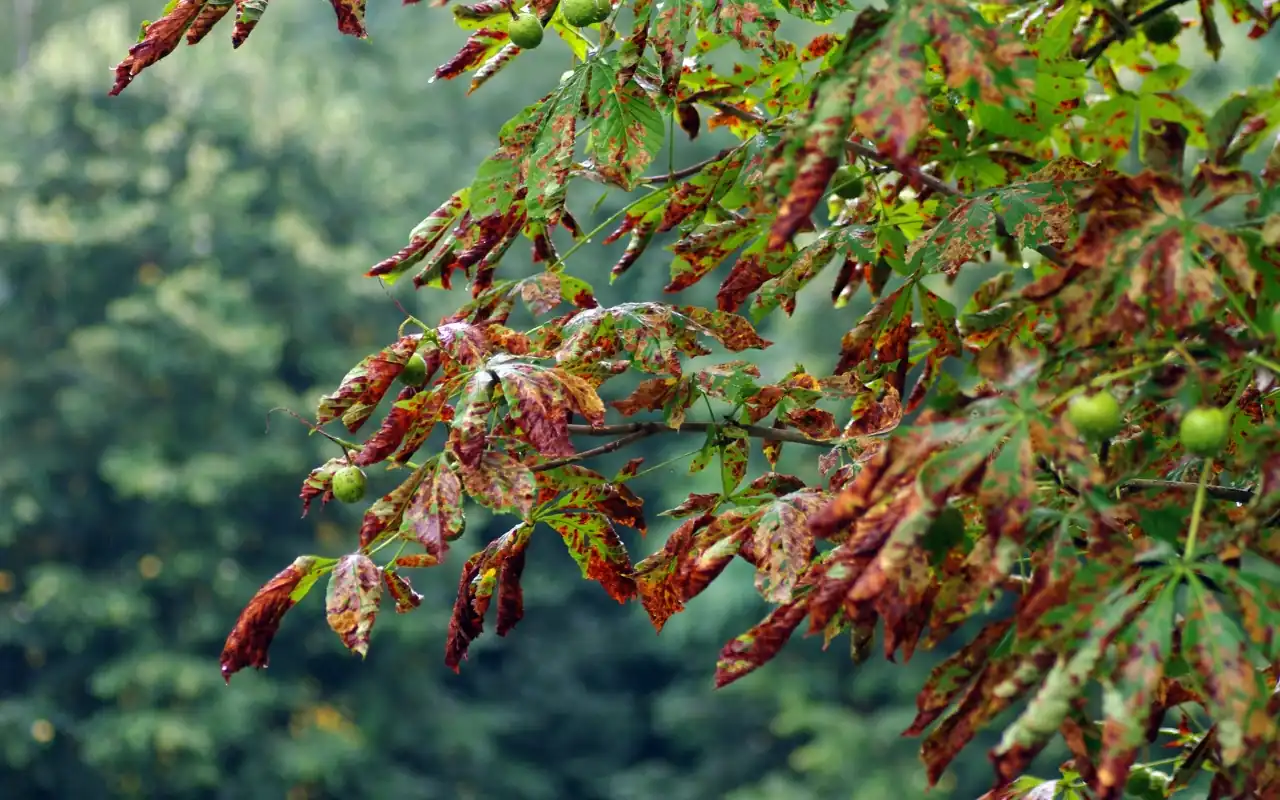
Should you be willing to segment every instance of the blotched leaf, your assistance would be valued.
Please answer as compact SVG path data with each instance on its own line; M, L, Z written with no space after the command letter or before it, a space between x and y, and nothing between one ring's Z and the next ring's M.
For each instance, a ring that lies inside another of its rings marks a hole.
M326 613L328 624L339 636L348 649L363 656L367 654L371 632L380 606L382 587L381 569L365 554L353 553L340 558L333 568L326 596Z

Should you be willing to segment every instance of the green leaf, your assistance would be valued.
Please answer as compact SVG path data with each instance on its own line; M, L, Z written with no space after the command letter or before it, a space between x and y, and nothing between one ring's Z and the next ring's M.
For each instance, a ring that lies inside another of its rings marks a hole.
M663 119L651 98L633 79L619 86L615 58L610 54L594 61L590 72L587 93L587 102L591 116L589 151L595 159L597 171L629 191L635 187L635 179L642 175L662 145L664 137Z

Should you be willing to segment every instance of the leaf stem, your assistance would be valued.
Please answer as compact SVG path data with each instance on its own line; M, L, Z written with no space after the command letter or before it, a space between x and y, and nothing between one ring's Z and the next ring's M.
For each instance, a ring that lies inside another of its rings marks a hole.
M1275 376L1280 377L1280 365L1268 359L1258 355L1250 353L1245 355L1245 359L1256 365L1264 368L1271 372Z
M1205 458L1196 487L1196 494L1193 502L1191 522L1184 551L1184 562L1194 562L1194 553L1199 529L1207 493L1207 483L1213 464L1213 459Z
M1126 21L1130 27L1136 27L1190 0L1163 0L1160 2ZM1121 31L1114 31L1104 37L1080 57L1090 66L1101 56L1110 45L1121 38Z
M636 206L659 194L669 190L669 186L660 186L634 200L612 215L586 234L554 262L546 267L546 272L559 272L563 264L582 247L591 242L594 238Z

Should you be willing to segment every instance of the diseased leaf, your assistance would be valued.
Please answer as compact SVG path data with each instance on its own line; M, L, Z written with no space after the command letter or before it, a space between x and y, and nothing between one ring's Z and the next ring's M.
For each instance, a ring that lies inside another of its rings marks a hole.
M586 98L591 124L588 147L596 161L596 170L628 192L635 187L635 179L641 175L656 154L664 139L662 118L650 97L634 80L619 85L615 57L610 53L592 61Z
M439 560L443 559L448 547L448 543L460 537L465 529L461 481L444 461L443 457L438 456L424 466L425 470L404 513L402 535L416 540L423 545L427 553Z
M322 397L317 408L317 425L322 425L334 419L341 418L345 427L351 432L357 431L370 416L417 348L418 338L406 335L377 353L366 357L344 377L337 391L332 394Z
M347 648L363 657L367 654L371 632L381 603L382 571L368 556L354 552L340 558L333 567L326 596L326 615L329 626L340 637Z
M541 520L561 534L570 553L581 569L584 578L600 583L614 600L623 604L636 595L636 586L629 557L625 548L609 520L605 516L581 512L564 512L546 516Z
M473 467L463 467L462 480L467 494L490 509L526 516L533 507L536 489L534 474L529 468L507 453L494 451L485 451Z
M334 566L337 560L313 556L299 556L293 562L259 589L241 613L225 642L220 661L222 674L228 685L232 675L247 666L265 669L268 665L268 650L285 614L306 595L317 580Z
M514 527L493 541L482 551L468 559L462 570L446 644L445 664L457 673L471 643L481 635L486 614L496 590L499 607L497 627L500 635L506 635L523 615L523 601L519 583L524 564L524 553L534 526L522 523Z

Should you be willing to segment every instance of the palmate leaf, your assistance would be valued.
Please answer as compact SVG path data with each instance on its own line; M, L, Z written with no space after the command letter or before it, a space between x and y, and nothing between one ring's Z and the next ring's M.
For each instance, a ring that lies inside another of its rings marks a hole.
M1246 758L1259 759L1276 737L1276 722L1267 709L1271 688L1257 662L1255 649L1250 646L1240 627L1199 577L1188 582L1191 601L1182 638L1182 654L1195 672L1195 679L1205 698L1205 705L1218 727L1218 740L1224 764L1229 767Z
M405 336L378 352L364 358L344 376L337 391L321 398L317 408L317 425L322 425L340 417L348 430L354 432L360 428L386 393L409 359L417 351L418 342L417 337Z
M607 308L601 307L583 310L541 327L533 338L542 350L554 350L556 362L568 368L575 364L588 364L618 355L631 356L635 367L651 374L682 375L682 369L677 354L695 357L711 352L698 339L699 335L710 336L732 352L766 348L772 343L758 336L746 320L734 314L693 307L675 307L658 303L626 303Z
M366 511L363 517L359 534L361 548L367 548L379 541L386 535L399 533L403 516L419 485L426 474L431 462L416 469L400 484L390 492L373 503Z
M442 560L448 548L448 543L460 537L465 529L461 481L445 461L442 454L423 465L423 473L403 514L401 537L418 541L427 552L438 561Z
M462 482L467 494L492 510L527 516L533 507L536 495L536 483L533 471L508 453L491 450L484 451L476 464L462 469Z
M469 187L456 191L440 206L419 223L410 233L410 242L396 254L376 264L365 273L369 277L379 277L389 285L393 285L407 270L419 263L434 251L438 245L445 241L450 231L468 209L470 191Z
M537 129L530 144L525 169L527 174L523 183L528 193L526 200L530 220L554 225L559 219L569 181L569 168L573 160L577 116L580 111L592 66L588 64L575 68L544 103L537 116Z
M1168 331L1181 331L1217 315L1227 300L1220 281L1230 281L1249 296L1258 292L1258 273L1249 262L1247 242L1241 235L1203 222L1194 222L1181 184L1148 171L1135 177L1111 176L1100 179L1079 207L1089 213L1070 268L1052 272L1024 289L1023 296L1035 302L1052 302L1058 313L1058 336L1069 336L1080 347L1159 325Z
M1062 246L1074 232L1076 214L1073 201L1075 193L1098 175L1098 169L1068 156L1054 161L1020 181L960 202L947 216L927 233L914 241L906 254L912 265L954 276L964 263L976 260L997 244L997 220L1003 219L1020 247L1031 249L1042 246Z
M1069 654L1060 655L1024 711L1006 730L1000 744L991 752L999 777L1008 781L1020 772L1039 752L1062 723L1068 712L1072 701L1082 693L1119 631L1132 623L1142 603L1160 587L1150 582L1137 587L1123 586L1112 593L1107 604L1101 608L1085 639ZM1167 607L1158 611L1169 612Z
M1139 747L1145 743L1150 722L1151 709L1171 655L1178 582L1170 581L1125 631L1117 637L1115 646L1119 663L1114 679L1105 686L1103 704L1106 717L1103 729L1103 751L1105 755L1099 767L1099 785L1104 790L1122 788Z
M595 426L604 422L604 406L594 387L584 379L558 367L549 367L512 356L500 355L487 361L483 369L498 379L519 437L529 443L543 456L566 456L574 453L568 431L568 414L575 411Z
M663 96L670 98L676 95L682 72L684 56L687 48L690 35L697 20L700 7L698 0L665 0L656 11L647 40L657 54L662 82Z
M635 179L641 176L661 146L664 138L663 120L653 101L634 79L619 85L617 56L607 52L591 62L586 95L591 122L588 150L594 158L596 171L629 192L635 185Z

